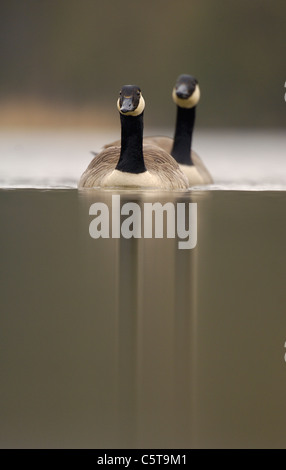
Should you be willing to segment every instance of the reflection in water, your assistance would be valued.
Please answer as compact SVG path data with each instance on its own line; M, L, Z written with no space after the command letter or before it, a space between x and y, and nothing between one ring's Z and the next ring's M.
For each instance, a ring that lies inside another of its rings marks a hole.
M198 206L198 244L193 250L179 250L177 238L105 238L93 239L89 233L89 225L94 216L88 214L91 204L98 201L111 206L112 191L77 191L1 190L0 195L1 245L1 310L0 321L1 343L1 400L0 447L182 448L199 447L283 447L286 422L285 402L286 384L284 355L286 338L285 247L285 193L197 192L171 194L121 191L121 204L131 201L141 205L145 202L196 202Z
M117 388L118 432L118 441L123 447L126 440L130 442L129 447L136 447L137 421L137 375L138 353L137 348L138 334L137 330L138 322L138 248L137 244L138 240L134 239L129 240L119 239L117 243L118 262L115 266L117 273L118 296L117 329L117 343L118 345L116 355L117 371Z
M149 447L180 446L187 447L191 446L192 383L191 379L194 341L193 324L194 320L195 294L194 286L195 278L195 250L179 250L177 238L166 238L166 214L164 220L164 239L151 238L109 239L108 243L115 247L116 254L112 261L116 277L116 284L109 294L117 298L116 326L115 373L117 382L116 391L116 411L117 445L132 447L144 446ZM140 207L143 221L144 202L191 202L189 193L177 198L170 194L153 194L153 199L143 193L121 193L121 206L130 201L137 203ZM85 209L80 212L86 214L83 222L86 231L93 217L87 217L91 203L104 200L112 214L111 192L81 192L81 201ZM92 240L94 246L108 240Z

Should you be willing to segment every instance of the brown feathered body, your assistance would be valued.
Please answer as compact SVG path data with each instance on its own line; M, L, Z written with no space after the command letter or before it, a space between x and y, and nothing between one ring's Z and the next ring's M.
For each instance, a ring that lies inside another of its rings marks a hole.
M175 160L164 150L155 145L145 144L143 146L144 163L147 171L139 174L124 173L115 169L120 156L120 141L105 145L103 150L95 156L81 177L78 186L80 188L111 187L117 186L121 187L148 188L154 188L170 190L176 190L187 189L189 185L186 177Z
M163 136L152 136L148 137L144 137L144 143L150 145L157 146L162 149L169 154L171 153L173 145L173 139L169 137ZM191 155L193 163L199 174L202 178L203 184L210 184L214 182L209 172L205 166L201 159L195 151L191 150ZM112 146L116 146L120 145L120 140L107 144L103 147L104 149L108 148ZM184 166L183 172L185 169L185 164Z

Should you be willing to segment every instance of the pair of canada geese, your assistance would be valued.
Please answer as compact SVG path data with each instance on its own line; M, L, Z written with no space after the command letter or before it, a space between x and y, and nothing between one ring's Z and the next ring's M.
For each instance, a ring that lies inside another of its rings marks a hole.
M117 107L120 114L121 126L121 140L105 145L100 153L95 156L81 177L78 186L80 188L111 187L146 188L156 188L169 190L186 189L191 186L212 183L211 176L201 160L191 147L195 118L196 106L200 98L200 92L198 81L192 76L183 74L179 76L173 90L172 96L177 108L177 116L174 140L168 137L143 137L143 118L145 103L140 88L132 85L127 85L122 87L117 103Z

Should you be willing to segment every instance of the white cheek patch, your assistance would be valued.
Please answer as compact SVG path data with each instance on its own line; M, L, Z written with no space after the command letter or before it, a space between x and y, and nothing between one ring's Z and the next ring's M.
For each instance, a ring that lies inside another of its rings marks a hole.
M134 111L127 112L125 113L121 113L122 115L133 116L137 116L141 114L144 111L145 107L145 102L143 97L141 94L140 98L139 103L137 107ZM120 99L118 99L117 104L117 108L120 113Z
M176 95L176 91L174 87L172 95L173 100L179 107L186 108L191 108L195 106L196 106L200 99L200 89L198 84L197 84L193 93L188 99L184 99L180 98Z
M137 107L133 112L134 113L129 113L132 114L134 116L140 115L144 110L145 108L145 102L143 97L141 94L140 98L139 103Z

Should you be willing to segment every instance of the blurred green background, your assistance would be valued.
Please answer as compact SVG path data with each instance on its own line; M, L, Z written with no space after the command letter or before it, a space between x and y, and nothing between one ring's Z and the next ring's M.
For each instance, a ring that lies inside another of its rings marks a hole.
M182 73L190 73L198 77L202 94L197 122L200 127L284 127L286 104L284 100L286 73L286 0L241 0L237 3L226 0L121 0L1 0L0 31L0 61L1 65L0 84L0 126L29 121L29 110L37 114L35 124L46 114L46 122L52 121L54 114L58 116L57 123L68 124L68 115L74 112L83 123L117 125L118 121L115 105L119 89L123 84L134 83L141 86L146 102L145 124L156 126L173 126L175 110L171 98L171 91L177 76Z

